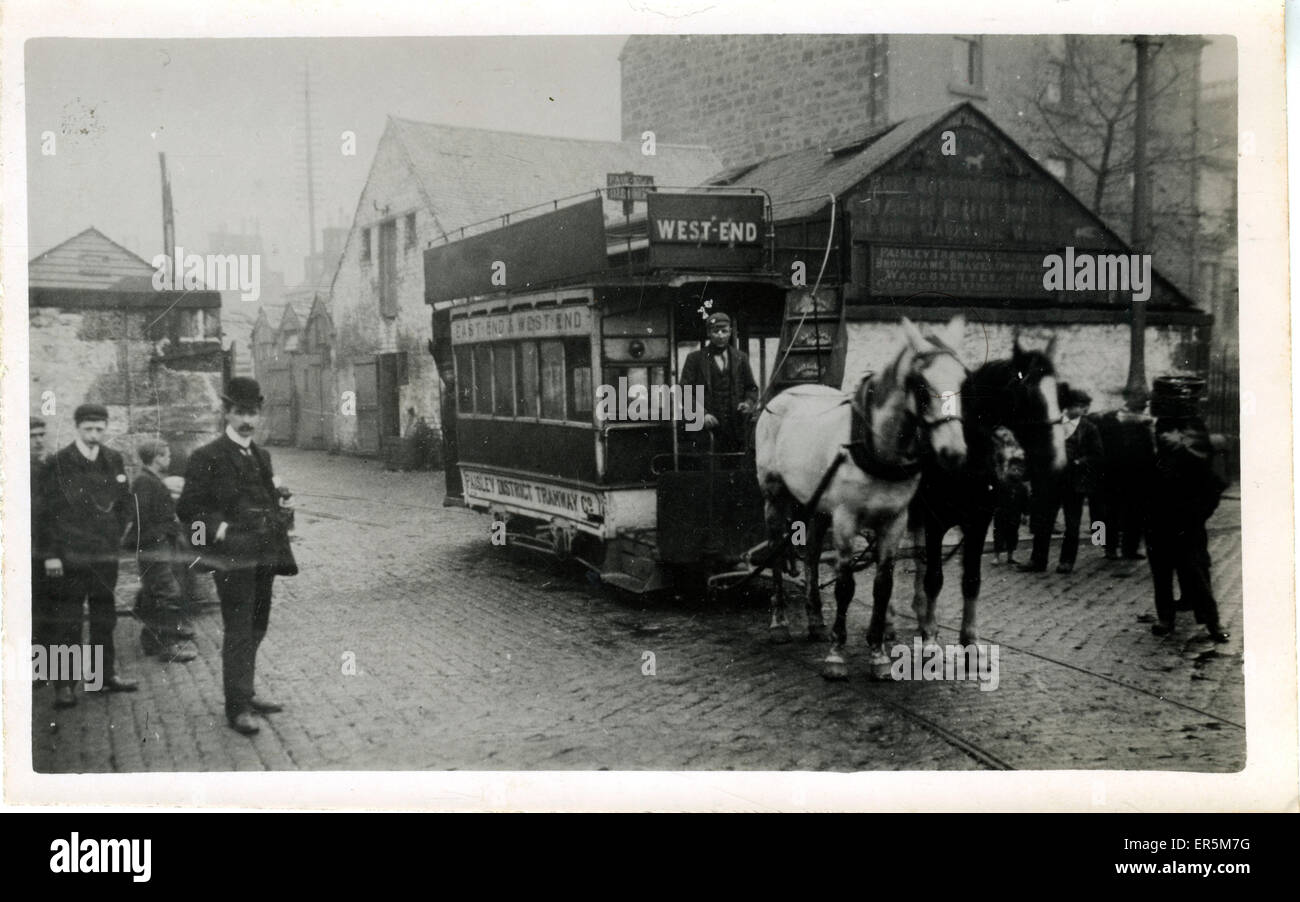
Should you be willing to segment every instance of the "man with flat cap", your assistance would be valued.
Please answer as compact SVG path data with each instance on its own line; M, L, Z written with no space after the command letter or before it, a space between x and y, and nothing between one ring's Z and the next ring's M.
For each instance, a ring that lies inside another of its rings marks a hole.
M704 412L704 433L697 433L705 442L702 450L708 450L706 435L713 437L713 450L717 453L733 453L747 450L749 420L758 398L758 389L746 354L732 345L732 327L730 318L724 313L713 313L707 318L708 343L703 349L691 352L683 364L680 380L684 390L703 385Z
M208 565L212 567L223 618L222 668L227 721L233 729L248 736L260 730L254 715L282 711L282 706L254 692L255 658L268 627L274 577L280 564L279 490L274 483L270 454L252 441L261 418L263 400L258 383L251 378L232 378L221 396L225 429L219 438L195 450L189 458L183 491L177 503L177 517Z
M85 402L74 410L75 439L49 459L42 476L38 543L53 604L48 641L54 645L82 645L83 606L89 606L89 644L102 650L103 687L110 691L133 692L138 683L117 673L113 637L116 620L115 591L118 574L119 544L129 517L130 494L122 455L102 443L110 415L103 405ZM76 705L75 680L65 679L56 682L55 707Z

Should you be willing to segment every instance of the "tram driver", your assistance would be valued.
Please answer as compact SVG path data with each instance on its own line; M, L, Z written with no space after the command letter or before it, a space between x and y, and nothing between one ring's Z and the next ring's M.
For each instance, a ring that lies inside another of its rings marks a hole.
M690 353L683 364L680 381L684 390L691 390L696 386L703 386L704 430L695 434L698 450L718 453L736 453L748 451L751 418L758 399L758 390L747 355L732 344L733 332L730 319L725 313L712 313L707 320L708 342L704 348Z

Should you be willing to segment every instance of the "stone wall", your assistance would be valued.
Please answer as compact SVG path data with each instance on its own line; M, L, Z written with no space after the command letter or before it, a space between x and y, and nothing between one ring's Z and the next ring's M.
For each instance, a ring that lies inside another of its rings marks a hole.
M75 434L73 412L83 402L103 403L110 411L106 443L123 453L133 474L140 467L134 451L137 442L161 437L172 446L172 471L182 474L190 451L218 434L220 426L221 355L216 342L206 352L171 363L156 354L154 344L145 337L148 324L157 317L157 311L78 310L40 307L29 310L30 364L29 368L31 414L41 416L47 423L47 449L53 450L71 443Z
M436 229L400 145L390 136L381 141L366 185L359 200L354 223L348 235L330 294L330 310L336 333L334 350L338 392L356 391L355 363L374 359L374 354L407 351L408 382L399 393L400 428L403 433L411 424L409 409L436 429L440 428L440 378L425 345L431 334L430 308L424 303L423 251ZM381 316L379 306L379 226L386 218L397 218L396 288L398 313L395 318ZM335 416L335 442L341 450L354 452L360 449L356 416ZM362 229L370 229L370 260L362 260ZM408 213L415 213L416 230L414 243L407 240Z
M1016 330L1025 349L1043 349L1054 335L1057 340L1053 358L1059 379L1089 393L1093 399L1091 411L1101 412L1122 407L1129 362L1129 328L1127 324L1055 323L1048 325L1017 325L1010 323L981 323L968 320L961 350L963 363L973 369L989 361L1010 358ZM847 349L843 388L849 391L868 370L880 371L896 357L903 340L897 322L851 322L847 324ZM1148 383L1157 375L1198 373L1197 360L1204 343L1198 341L1197 330L1204 327L1177 325L1154 325L1145 330L1145 365ZM946 324L947 320L914 318L923 333Z

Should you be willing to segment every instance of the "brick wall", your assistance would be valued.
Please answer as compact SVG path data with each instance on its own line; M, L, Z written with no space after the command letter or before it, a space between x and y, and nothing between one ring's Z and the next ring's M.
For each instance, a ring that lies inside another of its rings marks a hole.
M401 387L399 397L401 432L411 425L410 409L436 429L440 427L440 378L425 345L431 334L430 309L423 301L423 251L434 230L419 187L411 173L402 149L390 135L381 140L369 177L358 204L355 221L347 237L340 265L330 293L331 315L335 325L335 364L338 394L357 390L354 363L373 359L376 353L407 352L408 384ZM396 284L398 315L394 318L381 316L379 306L379 225L390 216L397 220ZM342 451L357 451L361 447L355 416L335 417L335 442ZM416 238L412 246L407 240L407 213L415 212ZM362 261L362 229L370 228L370 260Z
M644 130L654 130L658 142L708 145L730 167L849 136L881 120L884 114L884 77L872 79L880 64L885 38L874 35L647 35L630 37L622 53L622 130L624 140L639 139Z

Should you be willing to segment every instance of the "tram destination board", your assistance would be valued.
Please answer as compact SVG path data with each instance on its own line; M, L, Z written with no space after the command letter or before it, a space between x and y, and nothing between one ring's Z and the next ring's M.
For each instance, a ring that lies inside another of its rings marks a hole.
M647 197L651 265L661 267L678 268L755 269L762 265L765 238L764 199L758 195L717 195L697 194L683 195L652 192Z

